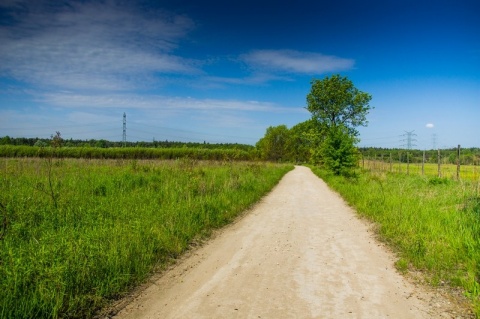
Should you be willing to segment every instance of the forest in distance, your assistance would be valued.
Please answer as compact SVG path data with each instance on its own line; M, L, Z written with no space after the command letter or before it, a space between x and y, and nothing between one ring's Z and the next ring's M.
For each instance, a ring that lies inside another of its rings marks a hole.
M306 147L305 143L300 141L300 137L295 136L295 127L289 129L283 125L275 127L269 127L264 138L271 141L269 146L257 144L256 146L238 143L221 143L169 141L141 141L133 142L109 141L102 139L91 139L87 140L75 139L62 139L61 148L79 149L92 148L98 148L102 149L117 148L180 149L227 150L236 150L250 154L241 158L256 160L261 159L279 162L307 163L310 151ZM389 161L405 163L421 163L425 154L425 163L438 163L438 150L431 149L427 150L396 148L366 147L357 147L360 159L389 162ZM1 148L1 146L28 146L38 148L48 148L52 146L52 138L33 138L4 136L0 138L0 156L5 157L16 157L15 153L7 152L7 148ZM460 165L480 165L480 146L470 148L461 148L460 159ZM458 148L441 149L441 164L456 164ZM82 157L70 155L67 151L65 157ZM285 133L292 130L293 134ZM290 135L290 139L285 137Z

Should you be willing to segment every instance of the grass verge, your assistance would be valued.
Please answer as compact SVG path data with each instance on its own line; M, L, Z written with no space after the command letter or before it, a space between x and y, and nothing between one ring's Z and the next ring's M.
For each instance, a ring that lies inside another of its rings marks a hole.
M2 159L0 163L0 289L0 318L91 318L98 309L136 284L140 283L156 268L185 251L194 239L208 236L212 230L226 224L268 192L294 166L254 163L200 162L191 160L167 161L82 160L40 159Z

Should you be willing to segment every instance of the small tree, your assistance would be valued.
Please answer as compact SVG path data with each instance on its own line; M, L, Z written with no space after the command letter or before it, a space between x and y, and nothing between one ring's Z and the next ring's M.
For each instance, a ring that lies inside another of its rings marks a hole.
M58 131L56 131L56 134L51 136L51 146L55 148L58 148L62 146L63 142L63 138L61 137L61 133Z
M342 77L339 75L333 75L322 80L314 79L311 83L311 90L307 97L307 108L312 114L312 120L318 127L317 131L322 133L317 139L321 145L319 149L312 150L312 155L315 161L319 161L336 174L347 174L353 167L357 165L357 152L355 145L358 141L357 137L359 133L357 127L367 125L366 116L371 108L369 104L372 96L367 93L359 91L347 77Z

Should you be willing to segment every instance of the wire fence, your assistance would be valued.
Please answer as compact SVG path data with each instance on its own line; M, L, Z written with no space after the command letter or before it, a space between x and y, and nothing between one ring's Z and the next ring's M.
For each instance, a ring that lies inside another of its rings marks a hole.
M462 156L460 146L456 149L421 151L411 151L407 150L399 151L385 151L373 154L369 153L362 153L360 165L363 169L374 171L387 172L405 174L414 174L432 177L449 178L457 180L469 180L480 181L480 153L470 153Z

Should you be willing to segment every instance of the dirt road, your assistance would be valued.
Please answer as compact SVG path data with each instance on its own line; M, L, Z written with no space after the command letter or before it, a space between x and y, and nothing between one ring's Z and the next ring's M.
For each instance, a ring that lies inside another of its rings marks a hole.
M432 304L432 297L412 285L396 272L392 255L375 240L372 232L367 224L359 220L348 206L306 167L298 167L285 176L277 187L245 216L163 275L117 315L116 319L147 318L452 318L439 307Z

